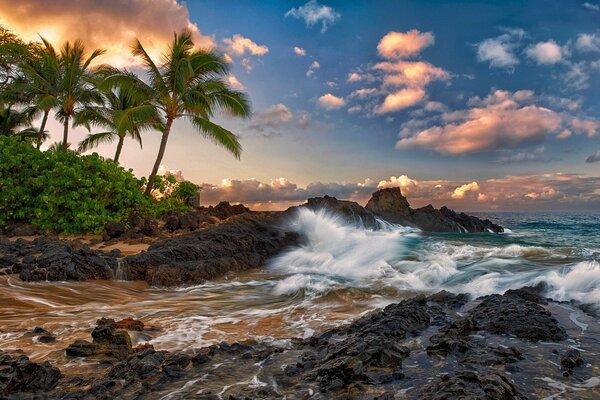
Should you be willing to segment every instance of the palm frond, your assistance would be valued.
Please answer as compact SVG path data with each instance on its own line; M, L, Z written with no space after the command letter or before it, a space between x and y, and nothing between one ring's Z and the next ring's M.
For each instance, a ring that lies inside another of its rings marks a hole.
M191 121L198 131L205 137L222 146L233 154L236 158L240 158L242 150L242 146L238 140L237 136L228 130L202 117L190 117Z

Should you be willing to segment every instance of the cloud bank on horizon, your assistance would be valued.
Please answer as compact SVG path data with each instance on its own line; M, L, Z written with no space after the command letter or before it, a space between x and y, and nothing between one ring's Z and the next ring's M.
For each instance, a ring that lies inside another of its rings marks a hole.
M353 4L322 0L298 1L294 4L267 2L224 6L216 0L185 3L177 0L69 1L22 0L18 3L0 0L0 22L27 40L37 40L39 34L58 44L81 37L89 46L108 50L100 61L135 70L139 63L130 55L130 44L139 37L155 58L160 56L176 31L191 29L197 46L218 49L232 64L229 86L248 91L254 103L254 117L249 122L221 121L241 136L245 150L241 164L192 136L190 126L180 125L164 161L196 182L206 182L202 198L210 204L222 200L248 203L264 209L283 208L311 197L327 194L364 202L377 187L400 186L414 205L447 204L462 209L564 209L570 206L600 210L599 173L600 139L600 29L597 24L600 6L597 1L575 2L570 6L532 2L525 7L518 2L474 2L470 7L442 1L433 9L418 1ZM129 146L121 159L139 175L146 175L152 161ZM153 155L158 144L158 135L148 134L143 151ZM110 149L101 146L98 151L109 155Z

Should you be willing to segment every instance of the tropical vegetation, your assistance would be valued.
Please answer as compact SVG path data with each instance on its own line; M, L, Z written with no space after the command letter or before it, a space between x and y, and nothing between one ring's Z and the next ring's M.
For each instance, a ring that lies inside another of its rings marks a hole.
M176 182L173 177L160 177L158 173L175 121L182 119L189 121L200 134L226 149L239 159L242 147L235 134L212 121L218 113L245 118L250 116L250 104L245 94L228 86L229 65L223 55L211 49L196 49L189 31L174 34L173 41L160 63L154 61L140 41L135 41L132 51L144 67L144 74L140 77L131 72L100 64L104 49L88 50L82 41L65 42L59 49L43 38L36 42L26 43L8 30L0 26L0 230L16 223L32 223L41 229L69 233L98 232L108 221L125 221L130 213L140 211L154 215L166 210L184 210L199 196L199 187L191 182ZM139 179L118 163L128 137L141 145L145 134L159 134L162 139L149 177ZM62 124L62 141L42 146L50 136L48 127L51 117ZM113 160L106 159L95 153L88 155L84 153L106 143L115 143ZM71 127L86 127L90 134L78 144L69 143Z

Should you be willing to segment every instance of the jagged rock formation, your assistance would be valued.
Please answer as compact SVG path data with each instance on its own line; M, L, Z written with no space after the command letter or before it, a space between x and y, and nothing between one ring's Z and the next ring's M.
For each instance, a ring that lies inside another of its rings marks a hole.
M365 208L380 217L392 223L417 227L424 231L433 232L492 232L496 233L505 231L502 227L493 223L488 220L482 220L474 216L471 216L464 213L457 213L444 206L438 210L431 205L416 209L412 209L406 198L402 194L399 187L382 189L374 193Z

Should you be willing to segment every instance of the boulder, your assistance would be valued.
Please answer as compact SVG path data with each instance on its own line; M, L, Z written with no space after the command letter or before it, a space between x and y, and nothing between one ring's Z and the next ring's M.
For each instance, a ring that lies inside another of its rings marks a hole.
M21 392L30 392L47 391L56 387L61 376L59 369L54 367L48 362L37 363L31 362L27 356L21 352L17 352L10 354L0 350L0 397ZM22 396L19 398L29 398L32 396Z
M104 227L104 231L106 236L109 240L112 239L117 238L121 236L126 232L126 228L124 224L117 222L107 222Z
M323 210L332 214L340 218L346 223L361 227L372 228L378 228L379 225L374 214L357 203L352 201L338 200L337 198L325 195L324 197L316 197L308 199L306 203L300 206L294 207L292 207L286 211L286 213L295 212L299 207L303 207L315 211Z

